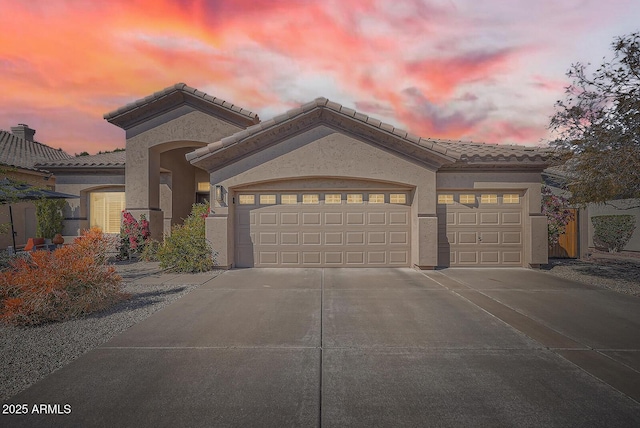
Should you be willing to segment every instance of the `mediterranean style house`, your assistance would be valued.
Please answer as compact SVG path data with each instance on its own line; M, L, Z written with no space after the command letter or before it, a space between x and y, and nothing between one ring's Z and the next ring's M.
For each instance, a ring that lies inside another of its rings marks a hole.
M211 211L206 220L206 234L217 253L216 262L222 267L413 267L424 269L453 266L529 267L547 263L547 224L540 210L542 173L547 165L547 154L541 149L421 138L321 97L264 122L254 113L180 83L106 114L104 119L126 131L126 151L46 161L38 166L56 174L56 191L82 196L77 200L70 200L64 234L73 235L94 224L113 234L119 231L121 211L126 209L139 218L143 213L150 222L152 237L159 239L189 214L193 202L211 201Z

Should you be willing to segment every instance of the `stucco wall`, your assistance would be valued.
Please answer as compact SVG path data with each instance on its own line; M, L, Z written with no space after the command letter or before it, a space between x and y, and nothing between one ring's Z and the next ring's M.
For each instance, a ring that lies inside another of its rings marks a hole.
M239 127L185 105L165 113L127 130L126 157L126 207L137 218L143 213L149 218L152 237L160 240L166 228L165 218L173 223L186 216L195 197L195 181L193 167L184 161L184 147L192 149L219 140L240 130ZM163 213L160 198L160 170L162 164L169 166L178 170L171 179L173 210L179 210L168 215ZM175 162L162 153L175 150ZM176 194L176 185L180 188ZM183 182L182 175L186 175ZM184 165L188 166L188 171Z
M416 161L377 146L338 132L331 128L321 125L268 147L258 152L211 172L211 183L221 185L227 190L227 203L234 197L235 190L243 186L254 185L275 180L294 180L323 177L329 180L349 178L401 185L414 190L412 210L415 214L412 230L412 264L417 266L432 267L437 265L437 240L419 239L420 236L437 236L435 185L435 171L420 164ZM208 220L207 231L219 253L218 260L221 265L227 266L233 263L233 205L229 206L214 206L215 217ZM228 238L230 245L225 246L219 239Z
M171 197L171 211L168 212L163 208L165 223L167 219L171 219L171 225L182 223L182 219L186 218L189 214L192 206L195 201L196 188L195 175L196 168L186 161L185 154L193 150L190 148L181 148L162 153L161 156L161 168L171 171L171 180L168 184Z
M81 232L89 227L89 196L91 191L124 191L125 178L123 169L116 169L110 172L79 172L75 174L61 173L56 173L56 191L73 195L81 196L75 199L68 199L64 211L65 220L64 223L63 236L78 236Z
M591 218L595 216L608 215L633 215L636 219L636 228L629 242L624 249L627 251L640 251L640 207L629 209L617 209L609 205L599 204L589 204L587 209L588 215L588 227L589 247L594 247L593 236L594 230ZM621 208L625 207L638 206L640 205L640 200L619 200L611 203Z

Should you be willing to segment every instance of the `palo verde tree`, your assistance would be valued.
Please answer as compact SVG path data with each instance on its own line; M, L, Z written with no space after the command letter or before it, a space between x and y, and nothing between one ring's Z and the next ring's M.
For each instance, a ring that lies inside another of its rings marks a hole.
M588 64L574 63L566 75L573 81L566 89L566 99L556 102L556 111L550 122L550 128L557 138L550 143L559 150L560 158L565 164L569 180L568 188L572 193L571 203L584 205L590 202L603 203L613 200L640 198L640 32L615 38L612 44L613 54L611 59L605 59L595 71L588 73Z

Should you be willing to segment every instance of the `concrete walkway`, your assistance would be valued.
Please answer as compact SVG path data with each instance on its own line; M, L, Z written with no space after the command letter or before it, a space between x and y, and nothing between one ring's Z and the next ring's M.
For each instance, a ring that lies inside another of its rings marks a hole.
M12 416L0 415L0 426L76 426L197 427L240 426L244 427L499 426L589 427L640 425L640 300L524 269L448 270L423 273L408 269L251 269L229 271L202 284L199 288L10 400L14 404L26 403L31 414L34 404L59 404L61 414L69 403L70 414ZM198 281L198 277L157 276L144 280Z

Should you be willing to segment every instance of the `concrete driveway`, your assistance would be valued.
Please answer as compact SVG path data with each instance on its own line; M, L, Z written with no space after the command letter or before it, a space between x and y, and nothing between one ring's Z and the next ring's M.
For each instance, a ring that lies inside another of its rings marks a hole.
M640 300L553 277L544 273L522 269L454 270L420 272L409 269L249 269L225 272L97 349L93 350L10 400L12 404L71 404L71 414L14 416L0 415L0 426L86 426L187 427L252 426L269 427L522 426L571 427L640 425Z

